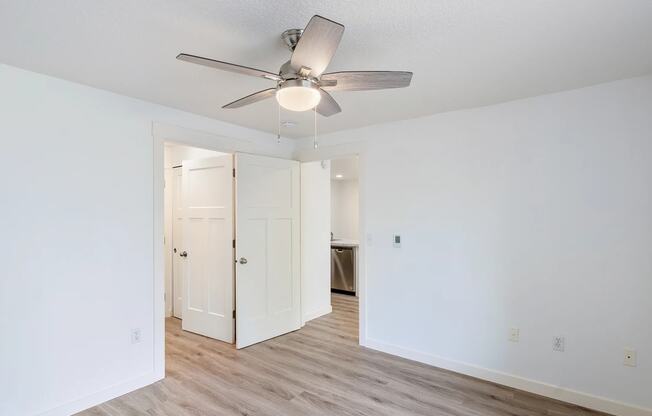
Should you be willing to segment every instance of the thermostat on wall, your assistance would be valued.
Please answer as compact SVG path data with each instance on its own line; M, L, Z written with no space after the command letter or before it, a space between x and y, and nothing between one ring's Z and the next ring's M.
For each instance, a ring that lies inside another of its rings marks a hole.
M396 234L394 235L393 236L393 246L396 248L400 248L401 246L401 236Z

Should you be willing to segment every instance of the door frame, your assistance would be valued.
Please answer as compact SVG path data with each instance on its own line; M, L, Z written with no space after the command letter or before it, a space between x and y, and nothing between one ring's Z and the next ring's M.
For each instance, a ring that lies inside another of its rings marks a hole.
M220 152L233 154L237 152L297 160L284 142L278 143L270 133L269 143L242 138L232 138L213 133L152 121L151 130L153 149L152 165L153 169L153 256L154 260L153 267L153 369L156 380L165 378L165 273L164 250L164 170L164 149L165 141Z
M366 254L368 241L365 211L367 207L366 199L367 157L367 150L365 142L358 141L343 144L319 147L315 149L312 145L308 147L301 148L295 152L294 158L302 162L309 162L353 157L358 156L358 227L359 243L356 260L357 264L358 284L357 292L359 303L359 344L367 347L367 318L366 297L367 285Z

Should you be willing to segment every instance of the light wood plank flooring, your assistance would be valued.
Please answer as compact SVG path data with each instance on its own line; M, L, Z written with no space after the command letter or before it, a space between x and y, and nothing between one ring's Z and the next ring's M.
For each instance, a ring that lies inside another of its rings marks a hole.
M440 416L596 416L603 414L432 367L360 347L357 343L357 299L341 295L333 295L333 313L310 322L303 329L239 351L230 345L182 331L179 320L170 317L166 324L166 350L167 376L164 380L80 413L85 416L169 415L179 416L256 415L292 416L296 415L397 416L407 415Z

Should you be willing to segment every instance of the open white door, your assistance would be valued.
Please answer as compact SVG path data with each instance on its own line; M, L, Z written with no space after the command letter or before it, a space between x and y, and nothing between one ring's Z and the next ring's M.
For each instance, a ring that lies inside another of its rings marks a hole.
M183 212L182 189L182 168L173 169L171 184L170 182L172 197L172 214L173 218L172 233L174 246L172 252L172 281L173 303L173 316L180 319L182 318L183 302L183 262L184 258L180 256L182 251L181 248L183 241L182 235L183 221L184 216Z
M236 154L236 329L236 347L241 348L299 329L301 324L300 283L300 164L295 161L243 154Z
M188 161L183 161L182 188L183 222L181 255L184 263L182 329L227 342L232 343L234 338L233 323L233 221L233 160L231 155Z

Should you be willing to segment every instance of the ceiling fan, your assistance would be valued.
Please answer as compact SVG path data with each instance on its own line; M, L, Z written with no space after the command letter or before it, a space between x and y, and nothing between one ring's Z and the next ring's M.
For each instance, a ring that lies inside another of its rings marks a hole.
M221 108L229 109L238 108L275 96L280 106L293 111L305 111L315 108L316 112L327 117L342 111L340 106L327 91L345 91L372 90L408 87L413 73L401 71L349 71L324 73L336 51L344 31L343 25L315 14L310 20L305 29L290 29L282 33L281 37L292 52L290 60L281 66L278 74L253 68L183 53L178 55L177 59L226 71L268 79L277 83L276 87L259 91L225 105Z

